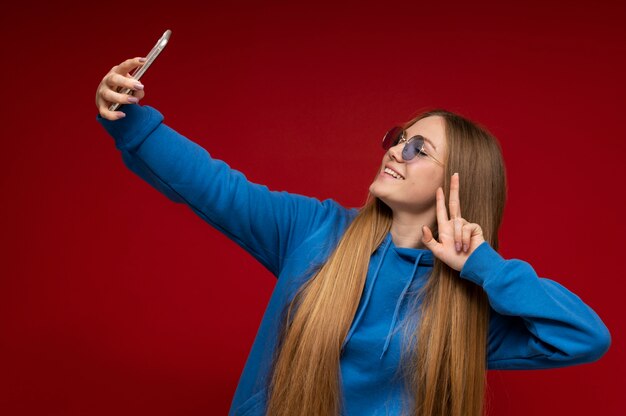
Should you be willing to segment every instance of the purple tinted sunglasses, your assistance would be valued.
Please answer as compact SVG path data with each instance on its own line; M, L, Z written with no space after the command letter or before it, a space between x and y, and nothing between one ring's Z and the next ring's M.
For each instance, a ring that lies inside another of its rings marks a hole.
M414 136L408 139L405 138L406 132L401 126L395 126L387 132L383 138L382 145L383 149L387 151L392 147L401 143L405 143L402 153L402 158L406 161L412 160L417 156L418 158L423 156L428 157L435 161L437 163L443 166L441 162L432 156L427 154L424 150L425 144L424 136L418 135Z

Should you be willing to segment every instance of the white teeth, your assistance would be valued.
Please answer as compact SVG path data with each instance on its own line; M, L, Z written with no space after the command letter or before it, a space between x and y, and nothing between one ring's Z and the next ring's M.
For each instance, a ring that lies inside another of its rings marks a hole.
M398 179L404 179L404 177L403 177L391 169L390 168L386 168L385 167L384 172L389 174L395 178Z

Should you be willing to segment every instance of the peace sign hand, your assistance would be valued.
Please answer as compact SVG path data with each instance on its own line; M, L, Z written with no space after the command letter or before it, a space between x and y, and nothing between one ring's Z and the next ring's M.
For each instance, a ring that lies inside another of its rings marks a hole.
M461 271L467 259L480 244L485 241L481 227L475 223L470 223L461 217L459 193L459 176L457 172L451 177L450 199L449 203L451 216L449 220L445 204L445 196L442 187L437 189L436 198L436 211L440 242L434 239L431 230L426 225L422 227L423 235L422 240L426 247L431 250L436 257L457 271Z

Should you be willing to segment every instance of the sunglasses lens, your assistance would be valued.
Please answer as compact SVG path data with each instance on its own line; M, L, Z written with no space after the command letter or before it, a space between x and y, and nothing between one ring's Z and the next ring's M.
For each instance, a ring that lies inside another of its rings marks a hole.
M408 143L404 147L402 152L402 156L404 160L411 160L417 156L423 147L424 143L424 139L420 136L416 136L408 140Z
M382 146L385 151L396 145L402 136L403 130L401 127L394 127L388 131L385 135L383 139Z

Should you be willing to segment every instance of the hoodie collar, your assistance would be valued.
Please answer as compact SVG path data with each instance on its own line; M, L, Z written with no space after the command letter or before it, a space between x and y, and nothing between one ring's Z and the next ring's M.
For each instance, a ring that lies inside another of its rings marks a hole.
M382 359L389 346L390 342L398 316L399 310L402 303L411 284L415 278L418 266L433 266L434 262L434 256L430 250L426 249L420 249L396 247L392 240L390 231L381 244L374 252L379 254L379 261L375 266L371 263L370 267L376 267L375 272L372 278L372 282L364 295L363 305L355 318L352 326L343 343L342 348L346 345L356 329L368 305L373 287L385 258L389 251L393 251L399 256L408 262L413 264L411 276L397 300L392 320L380 358Z
M432 266L434 265L434 255L430 250L426 249L407 248L395 246L391 237L391 233L388 233L385 239L390 249L395 251L398 255L407 261L415 264L417 262L419 265Z

